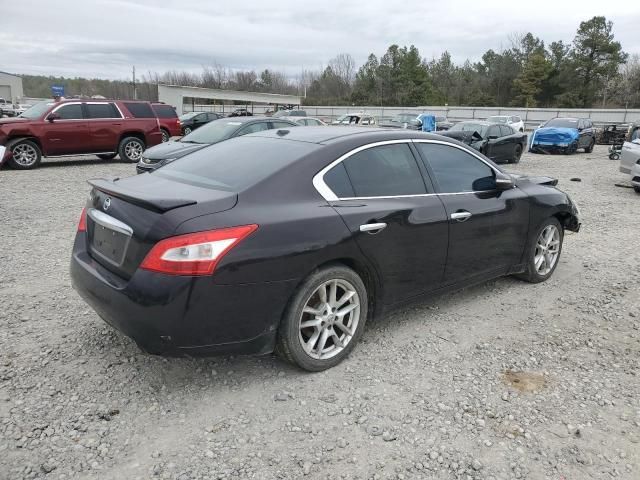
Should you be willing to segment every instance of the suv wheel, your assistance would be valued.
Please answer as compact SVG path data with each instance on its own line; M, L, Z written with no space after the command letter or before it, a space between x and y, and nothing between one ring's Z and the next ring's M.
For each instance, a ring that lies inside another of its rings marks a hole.
M186 126L188 127L184 127L183 131L183 135L187 135L191 133L192 131L191 127Z
M334 366L341 362L352 350L362 334L366 320L368 300L366 288L360 277L351 269L341 266L334 266L312 273L294 295L286 311L278 332L278 343L276 351L287 360L308 371L320 371Z
M162 138L162 142L168 142L170 138L169 132L161 128Z
M562 248L564 230L556 217L550 217L537 229L531 239L526 259L527 263L526 269L523 273L516 276L531 283L538 283L547 280L553 273L558 263Z
M592 153L596 142L595 143L595 139L592 139L588 147L585 147L585 153Z
M36 168L40 164L42 155L41 149L35 142L28 140L23 140L15 143L9 148L12 154L10 161L10 165L14 168L23 170Z
M133 163L137 163L141 159L145 146L143 142L137 137L125 137L120 143L118 151L121 159L127 162Z

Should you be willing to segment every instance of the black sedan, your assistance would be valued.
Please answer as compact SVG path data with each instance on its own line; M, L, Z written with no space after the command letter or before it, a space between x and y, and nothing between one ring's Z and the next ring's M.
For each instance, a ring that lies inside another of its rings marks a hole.
M188 135L193 131L212 121L222 118L225 115L211 112L190 112L180 116L179 118L183 135Z
M92 190L80 220L72 254L71 271L74 287L105 321L131 337L146 351L164 354L267 353L276 349L284 358L310 371L324 370L342 361L356 345L369 319L409 300L511 274L533 283L547 280L558 266L565 230L579 231L580 222L575 204L547 177L511 176L475 150L441 136L418 132L332 127L306 127L261 132L212 145L152 173L120 179L92 179Z
M497 124L481 121L464 121L454 125L446 131L438 132L442 135L459 140L477 150L496 162L519 163L521 157L523 152L527 146L527 135L521 132L515 131L511 126Z
M143 152L142 156L136 167L137 173L142 173L152 171L190 153L201 149L213 144L235 137L266 130L277 128L288 128L296 125L295 123L285 119L273 119L266 117L239 117L231 119L227 118L213 121L202 128L177 140L163 143L150 148Z

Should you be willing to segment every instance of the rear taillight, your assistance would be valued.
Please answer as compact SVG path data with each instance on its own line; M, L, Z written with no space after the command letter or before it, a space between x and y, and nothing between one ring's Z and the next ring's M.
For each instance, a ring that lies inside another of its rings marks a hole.
M139 268L167 274L191 276L202 275L210 275L214 270L217 264L228 251L257 229L258 225L241 226L180 235L162 240L155 245L147 255Z
M83 208L81 214L78 224L77 228L77 232L86 232L87 225L86 224L86 208Z

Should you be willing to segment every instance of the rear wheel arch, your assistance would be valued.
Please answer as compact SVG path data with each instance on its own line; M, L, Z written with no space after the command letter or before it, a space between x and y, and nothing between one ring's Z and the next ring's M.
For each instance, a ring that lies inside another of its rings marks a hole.
M121 132L118 142L118 146L116 146L116 150L122 140L128 137L135 137L142 141L146 148L146 139L144 133L143 133L139 131L127 131L122 133Z

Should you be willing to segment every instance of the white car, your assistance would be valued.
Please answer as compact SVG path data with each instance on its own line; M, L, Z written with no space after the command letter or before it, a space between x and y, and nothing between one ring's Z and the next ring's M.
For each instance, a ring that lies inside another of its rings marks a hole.
M515 131L524 132L525 128L525 125L521 117L517 116L508 116L492 116L487 118L487 122L501 124L505 124L511 126Z
M331 123L331 125L348 125L371 126L376 124L375 119L372 115L365 113L361 112L359 113L348 113L340 116Z
M629 174L631 178L631 182L636 192L640 194L640 138L637 138L632 141L624 143L622 149L620 157L620 165L619 169L622 173Z

